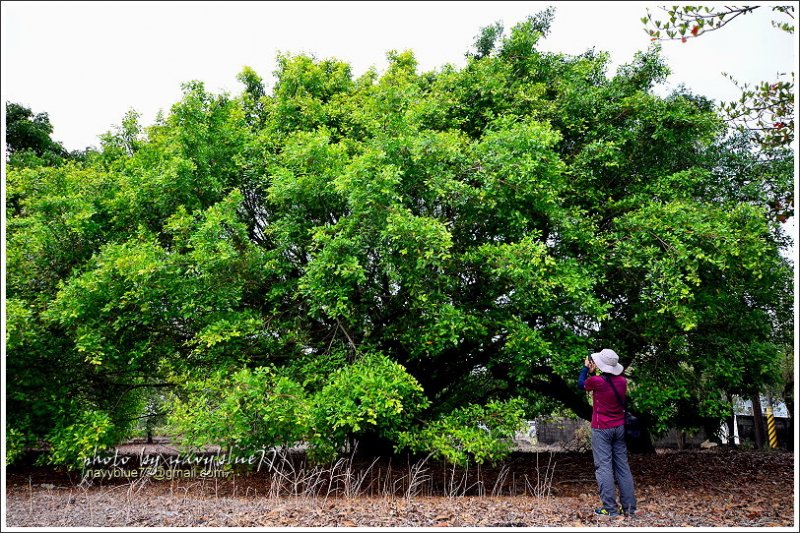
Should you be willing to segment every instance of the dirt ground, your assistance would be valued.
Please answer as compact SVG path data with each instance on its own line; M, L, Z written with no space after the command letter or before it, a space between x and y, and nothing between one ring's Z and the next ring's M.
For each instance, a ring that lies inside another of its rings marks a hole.
M633 527L795 526L794 454L787 452L751 452L722 450L668 452L630 456L639 508L635 519L596 518L592 510L599 504L590 453L564 453L514 454L506 463L492 467L460 469L437 463L349 459L326 469L310 467L296 458L289 458L253 473L239 476L161 480L146 477L135 480L83 481L73 475L42 470L7 471L6 525L14 527L112 526L147 527L213 526L302 527L483 527L610 526Z

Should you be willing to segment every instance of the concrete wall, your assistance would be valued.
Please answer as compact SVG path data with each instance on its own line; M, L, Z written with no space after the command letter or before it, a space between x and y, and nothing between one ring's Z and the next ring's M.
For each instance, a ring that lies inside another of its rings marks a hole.
M530 421L527 430L518 434L517 441L521 450L537 447L552 447L580 451L590 445L590 423L584 420L562 419L539 419L534 421ZM687 448L698 448L703 442L713 438L702 431L695 433L681 432L673 428L653 443L656 448L682 449ZM790 450L794 449L794 434L791 418L775 418L779 448ZM752 416L737 416L738 433L741 445L754 447L755 443Z

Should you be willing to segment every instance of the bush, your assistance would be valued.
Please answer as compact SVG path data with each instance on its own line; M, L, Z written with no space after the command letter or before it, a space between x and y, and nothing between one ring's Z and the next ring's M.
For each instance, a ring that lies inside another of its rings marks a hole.
M67 425L57 425L47 438L50 444L49 463L57 465L65 465L71 468L79 468L83 466L85 461L117 444L122 436L122 431L112 421L107 412L90 410L76 414L72 414L65 420L76 419L75 423Z
M168 425L184 447L199 448L210 445L219 445L251 452L276 446L292 445L302 440L307 431L307 399L304 389L291 379L277 375L269 368L260 367L253 369L243 368L232 374L217 370L205 379L185 381L172 401L172 411L168 417Z
M12 464L20 458L24 453L27 443L23 433L14 428L7 427L6 438L6 457L5 462L6 466Z
M511 451L514 445L514 435L525 426L523 403L521 399L513 399L505 402L497 401L488 402L487 406L471 405L457 409L419 430L402 433L398 441L398 448L408 448L416 452L427 452L456 464L466 464L471 460L477 463L496 462L506 457Z
M320 461L333 459L339 449L343 447L349 437L369 434L393 440L410 427L416 415L428 407L429 403L416 379L408 373L403 366L380 354L368 354L349 366L334 372L329 383L313 397L311 415L312 433L309 439L311 458Z

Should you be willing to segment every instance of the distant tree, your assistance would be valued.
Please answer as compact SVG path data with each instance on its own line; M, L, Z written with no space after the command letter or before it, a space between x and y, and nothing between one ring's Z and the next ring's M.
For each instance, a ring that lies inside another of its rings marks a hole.
M16 155L17 160L24 160L23 154L27 152L45 163L54 163L68 154L62 145L51 138L53 129L47 112L33 113L31 109L17 103L6 102L6 143L7 157L12 158Z
M728 74L724 74L741 90L741 97L736 101L722 103L721 108L728 120L741 130L750 131L755 142L765 149L790 145L794 137L794 99L795 77L793 73L778 73L776 80L760 82L752 86L748 83L741 84ZM695 6L674 6L661 8L669 18L656 20L648 8L646 17L641 19L652 40L680 40L685 43L690 39L721 29L737 18L768 6L717 7ZM773 12L780 14L785 20L772 20L773 27L789 34L794 34L794 6L769 6Z

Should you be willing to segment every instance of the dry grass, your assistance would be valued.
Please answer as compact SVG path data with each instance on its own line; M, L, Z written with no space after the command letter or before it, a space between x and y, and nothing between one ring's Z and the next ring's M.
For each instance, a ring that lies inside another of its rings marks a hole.
M476 526L583 526L599 524L591 509L597 505L596 487L591 470L591 456L546 454L516 459L498 467L461 468L424 459L415 462L357 461L352 455L327 466L311 466L286 452L275 452L257 476L156 481L146 477L127 483L71 483L61 478L11 473L7 490L6 522L8 526L65 527L141 526L320 527L360 526L383 527ZM631 458L639 502L639 518L606 524L641 527L794 526L793 454L782 453L693 454L681 453Z

